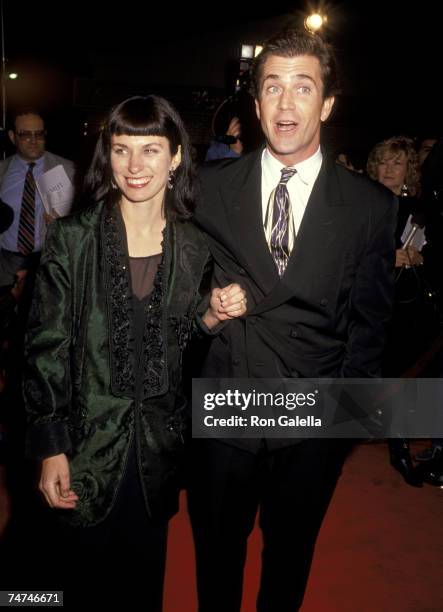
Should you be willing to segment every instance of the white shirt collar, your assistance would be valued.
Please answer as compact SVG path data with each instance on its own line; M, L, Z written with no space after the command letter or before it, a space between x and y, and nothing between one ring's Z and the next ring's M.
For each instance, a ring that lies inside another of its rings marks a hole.
M297 174L301 181L306 185L312 184L316 179L320 170L323 157L319 146L315 153L305 160L293 166L297 171ZM276 177L275 182L277 183L280 178L281 173L281 169L286 166L273 156L266 147L264 150L262 158L262 163L266 170Z

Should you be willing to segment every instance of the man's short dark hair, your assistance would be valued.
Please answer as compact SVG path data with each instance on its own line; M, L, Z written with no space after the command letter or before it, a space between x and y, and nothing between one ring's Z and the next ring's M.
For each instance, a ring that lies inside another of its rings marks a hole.
M308 32L302 29L295 29L291 28L281 31L275 35L266 42L261 53L257 57L254 61L251 73L251 83L253 95L257 100L260 94L262 77L264 64L270 56L291 57L295 57L301 55L306 55L315 57L319 60L323 85L323 99L339 94L339 87L336 62L334 53L332 47L322 40L320 36Z
M45 119L43 114L39 108L32 106L22 106L15 109L12 113L10 117L10 129L15 130L16 123L16 119L21 116L28 115L35 115L41 118L45 125Z

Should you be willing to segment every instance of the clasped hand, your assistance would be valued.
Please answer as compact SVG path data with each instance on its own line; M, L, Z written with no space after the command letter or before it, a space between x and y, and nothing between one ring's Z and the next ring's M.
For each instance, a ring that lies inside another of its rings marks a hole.
M214 288L211 293L210 302L209 306L202 319L206 326L211 329L220 323L226 321L243 316L247 311L247 302L246 293L236 282L223 288Z

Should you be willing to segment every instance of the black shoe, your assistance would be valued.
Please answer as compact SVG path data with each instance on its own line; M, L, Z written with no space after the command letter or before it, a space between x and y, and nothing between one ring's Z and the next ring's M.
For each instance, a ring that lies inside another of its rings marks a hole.
M443 453L441 447L435 452L433 458L428 461L423 463L415 468L415 472L417 477L428 485L443 487Z
M388 440L390 456L390 460L392 467L400 473L407 484L416 487L423 487L423 482L418 471L413 467L409 449L409 444L407 440L397 439Z
M433 447L429 447L415 454L415 460L419 462L428 461L433 458L434 449Z

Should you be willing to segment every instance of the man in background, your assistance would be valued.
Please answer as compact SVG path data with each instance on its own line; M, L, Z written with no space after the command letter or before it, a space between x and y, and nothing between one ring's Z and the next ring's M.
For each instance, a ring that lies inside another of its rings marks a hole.
M46 134L44 121L39 111L32 108L26 108L16 112L12 119L12 127L7 133L17 152L0 163L0 199L12 209L14 214L12 224L0 237L0 286L13 285L16 272L22 269L34 270L37 266L44 238L47 219L45 219L43 203L36 187L36 180L55 166L62 165L71 183L74 176L74 166L72 162L45 150Z

